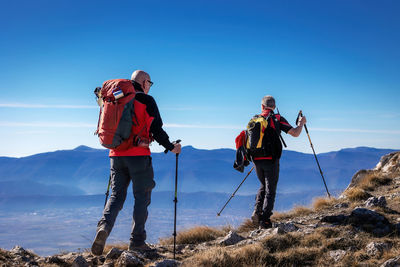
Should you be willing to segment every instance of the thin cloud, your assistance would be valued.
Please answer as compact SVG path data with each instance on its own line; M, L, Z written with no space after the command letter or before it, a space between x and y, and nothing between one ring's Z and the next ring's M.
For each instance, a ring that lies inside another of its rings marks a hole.
M244 128L240 126L230 125L209 125L191 124L165 124L164 126L167 128L188 128L207 129L235 129L235 130L239 129L243 129Z
M66 122L62 123L56 122L0 122L0 126L9 127L33 127L54 128L94 128L98 126L95 124L84 123L72 122L70 123Z
M349 129L331 128L311 128L309 129L314 131L331 132L340 132L359 133L369 133L388 134L400 134L400 130L377 130L359 129Z
M53 128L97 128L97 124L91 123L69 122L16 122L0 121L0 126L9 127L30 127ZM400 135L400 130L379 130L357 129L333 128L310 128L311 131L328 132L335 132L358 133L366 133L387 134ZM244 130L244 127L235 125L213 125L191 124L173 124L175 123L168 124L164 124L164 128L172 128L211 129L216 129L239 130Z
M159 107L160 110L165 111L188 111L201 110L201 108L185 107Z
M27 131L21 131L15 132L15 134L22 135L32 135L43 134L47 134L54 133L53 131L37 130L29 130Z
M98 108L98 106L94 105L56 105L36 104L16 103L0 103L0 107L5 108L22 108L41 109L91 109Z

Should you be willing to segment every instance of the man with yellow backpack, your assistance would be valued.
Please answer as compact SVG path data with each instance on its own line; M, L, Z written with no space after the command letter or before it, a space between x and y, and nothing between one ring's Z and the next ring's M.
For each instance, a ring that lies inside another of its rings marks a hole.
M275 100L272 96L268 95L263 97L261 104L262 113L253 117L248 124L246 132L246 136L245 147L247 159L253 161L256 169L257 176L261 184L257 194L255 206L251 219L255 224L259 224L261 228L272 228L272 223L270 219L274 205L279 174L279 160L281 156L283 138L280 136L282 131L294 137L299 136L306 121L306 117L298 117L297 127L293 128L284 117L274 113L275 106Z

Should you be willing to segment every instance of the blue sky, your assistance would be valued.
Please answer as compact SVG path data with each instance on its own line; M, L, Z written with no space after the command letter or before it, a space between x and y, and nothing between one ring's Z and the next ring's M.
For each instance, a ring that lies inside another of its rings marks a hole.
M150 91L158 103L166 130L172 139L182 138L183 144L206 149L226 147L233 148L235 136L245 127L250 117L260 111L260 99L267 94L274 95L281 113L292 125L300 108L308 118L308 128L317 153L341 149L346 147L367 146L400 149L400 16L400 2L394 1L174 1L14 1L2 2L0 12L0 91L0 156L19 157L36 153L61 149L70 149L82 144L100 148L97 137L93 136L98 118L98 111L92 91L106 79L129 78L133 70L142 69L149 72L155 84ZM299 138L285 137L289 149L311 153L308 140L303 133ZM152 145L153 151L162 151L157 145Z

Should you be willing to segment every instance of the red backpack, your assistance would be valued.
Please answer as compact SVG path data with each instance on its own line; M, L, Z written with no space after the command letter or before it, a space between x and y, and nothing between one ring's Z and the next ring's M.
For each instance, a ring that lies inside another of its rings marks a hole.
M100 111L97 132L101 145L110 149L121 150L125 150L135 145L134 144L135 138L133 129L134 125L133 120L135 117L135 111L134 104L136 92L131 81L126 79L116 79L112 80L104 81L102 88L100 90L96 89L95 92L99 99Z

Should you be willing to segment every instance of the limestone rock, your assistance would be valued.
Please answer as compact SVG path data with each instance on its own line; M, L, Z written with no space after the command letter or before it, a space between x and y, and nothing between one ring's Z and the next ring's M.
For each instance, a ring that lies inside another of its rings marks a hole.
M67 263L62 259L57 256L49 256L51 257L47 257L45 261L47 263L61 265L63 265Z
M277 227L273 229L272 232L273 235L285 234L286 233L282 227Z
M383 196L379 196L381 197L371 197L366 200L364 204L365 204L366 207L372 207L376 206L385 207L387 203L386 200L387 199Z
M23 262L27 262L27 264L31 264L30 263L34 264L36 255L35 255L31 252L26 250L20 246L15 246L14 248L10 250L10 253L14 255L15 256L17 260L19 260Z
M245 239L245 238L239 235L235 232L234 231L230 231L226 237L218 243L221 245L223 245L227 246L236 244L241 241Z
M248 236L250 238L256 237L258 235L263 231L261 229L257 229L252 231L251 231Z
M24 255L28 253L25 249L20 246L16 246L9 251L12 253L18 255Z
M334 208L338 209L343 208L348 208L349 206L349 204L345 202L343 203L339 203L335 205L334 204Z
M290 222L285 222L287 223L281 223L277 224L277 228L278 228L282 229L280 230L286 233L290 232L294 232L298 230L299 228L294 224Z
M384 262L380 267L400 267L400 256L398 256L398 257L390 259Z
M180 262L172 259L165 259L165 260L158 262L157 263L154 267L176 267L180 265Z
M72 264L72 267L89 267L89 264L88 263L83 256L79 255L81 256L76 257Z
M367 254L371 256L382 255L385 251L390 250L390 246L388 243L378 242L370 242L366 247Z
M142 261L131 252L125 251L120 255L120 256L115 264L116 267L140 267L144 266Z
M355 208L352 212L346 221L354 226L361 227L365 231L369 232L377 236L383 236L389 234L391 231L391 226L388 220L382 215L375 211L363 208Z
M330 215L322 217L321 222L323 222L335 224L342 224L346 222L347 218L348 217L342 214L338 214L340 215Z
M346 251L342 250L334 250L329 252L329 256L334 259L335 262L337 262L341 260L346 254Z
M392 153L382 156L379 163L376 166L374 170L380 171L385 173L389 172L394 173L400 172L400 153L398 152L392 152Z
M119 258L119 257L123 252L124 251L117 248L113 247L107 254L106 257L106 259L115 259Z

